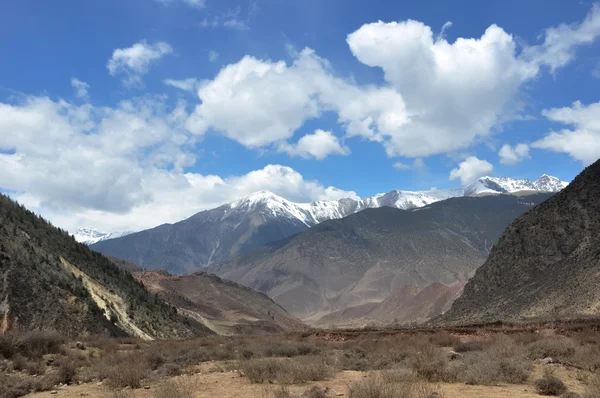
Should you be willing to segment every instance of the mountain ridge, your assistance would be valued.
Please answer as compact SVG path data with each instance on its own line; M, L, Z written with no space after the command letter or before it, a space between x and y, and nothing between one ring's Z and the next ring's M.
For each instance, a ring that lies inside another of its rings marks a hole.
M420 208L404 210L387 207L368 209L341 219L328 220L292 237L256 249L250 253L237 256L228 261L208 266L208 271L266 293L292 314L306 322L313 322L332 312L373 302L382 302L396 290L407 285L421 287L437 282L448 286L466 280L486 259L490 249L501 233L515 218L549 197L549 192L525 196L505 195L490 195L452 198Z
M110 256L129 261L147 269L164 269L172 273L190 273L215 263L226 261L239 254L248 252L257 247L301 232L310 227L331 219L339 219L369 208L391 207L401 209L419 208L443 200L468 195L512 193L542 189L552 193L568 184L554 177L543 176L533 182L526 179L520 180L483 177L464 188L422 191L394 191L360 200L346 198L335 201L317 201L310 203L294 203L268 191L259 191L213 209L201 211L180 222L162 225L118 238L100 241L90 247Z

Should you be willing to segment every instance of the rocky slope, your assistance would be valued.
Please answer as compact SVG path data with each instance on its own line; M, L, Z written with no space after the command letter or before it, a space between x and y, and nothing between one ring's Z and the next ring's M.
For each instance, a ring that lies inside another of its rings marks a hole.
M438 321L448 323L471 323L501 320L517 321L530 319L567 318L582 316L599 316L600 310L600 201L600 160L587 168L562 191L517 219L509 226L493 249L488 259L466 286L463 295L455 301L450 310Z
M200 272L187 275L171 275L164 271L135 272L134 277L142 282L146 288L168 302L175 306L181 311L199 321L216 333L225 335L238 334L248 335L269 332L279 332L304 329L306 326L288 313L266 295L230 281L223 280L216 276Z
M294 315L311 323L329 313L364 304L383 301L394 291L408 285L423 287L435 282L449 285L466 280L486 259L490 249L501 233L514 219L535 205L548 198L551 194L534 194L522 197L503 195L453 198L413 210L402 210L386 207L365 210L342 219L325 221L296 236L264 246L245 256L239 256L227 262L210 266L208 271L266 293Z
M464 188L412 192L396 190L362 200L344 199L336 201L319 201L311 203L294 203L269 192L261 191L211 210L206 210L176 224L167 224L119 238L99 241L92 246L94 250L129 261L148 269L163 269L173 273L189 273L211 264L228 260L238 254L247 252L263 244L292 236L324 221L342 218L368 208L391 207L401 209L419 208L448 198L482 194L514 193L525 191L557 192L567 184L556 178L544 175L535 181L504 178L484 177Z
M106 257L77 242L66 232L52 226L44 220L0 194L0 333L10 329L30 330L35 329L54 329L71 336L88 333L111 335L134 335L145 339L164 338L184 338L212 334L212 331L190 318L181 315L170 305L150 293L126 271L122 270Z

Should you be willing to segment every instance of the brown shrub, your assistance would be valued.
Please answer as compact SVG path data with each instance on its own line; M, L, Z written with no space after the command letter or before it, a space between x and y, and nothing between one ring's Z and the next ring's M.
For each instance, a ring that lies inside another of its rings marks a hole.
M57 381L58 383L69 384L72 382L77 373L77 369L74 362L70 359L66 359L61 362L58 370Z
M548 338L536 341L527 346L529 358L533 360L549 357L553 358L555 360L560 360L564 361L569 359L576 353L577 345L572 339L561 336L554 338Z
M116 389L128 387L135 388L141 388L141 381L148 375L149 371L147 363L132 355L127 355L125 356L116 356L108 359L102 363L103 366L99 368L98 379L106 379L106 385L111 388Z
M349 398L424 398L433 396L437 389L427 383L424 383L413 378L392 381L383 377L379 374L372 374L367 378L354 383L350 387ZM439 393L434 396L441 396Z
M566 392L567 388L563 382L559 379L552 375L546 374L541 378L534 381L534 385L538 394L542 395L551 396L559 396Z
M19 376L0 374L0 386L2 386L2 389L0 389L0 398L15 398L23 396L29 393L33 388L32 381L25 377Z
M277 382L281 384L297 384L309 381L316 381L323 380L330 376L332 372L330 367L325 364L319 357L298 357L294 359L279 359L271 358L253 359L240 362L240 368L241 372L250 379L251 383L270 383Z
M153 398L194 398L196 392L199 388L199 383L197 379L192 377L183 377L173 380L166 380L156 388L153 394Z
M444 381L453 381L455 376L451 374L447 359L439 348L430 344L421 344L414 347L414 350L410 356L409 362L417 375L426 380L431 382Z
M58 333L53 331L30 331L18 336L16 342L16 351L31 359L37 359L46 354L56 354L61 351L61 347L66 341L65 337Z

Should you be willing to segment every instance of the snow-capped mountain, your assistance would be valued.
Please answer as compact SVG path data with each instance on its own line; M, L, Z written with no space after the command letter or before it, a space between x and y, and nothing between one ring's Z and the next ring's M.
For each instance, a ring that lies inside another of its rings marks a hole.
M91 227L80 227L72 236L79 242L84 244L89 245L96 243L100 241L122 237L127 235L133 233L132 231L116 232L109 233L101 232Z
M315 201L311 203L294 203L268 191L260 191L210 210L202 211L183 221L173 224L167 224L119 238L112 237L98 239L92 248L105 254L126 260L148 269L165 269L173 273L191 272L216 262L225 261L238 254L268 243L280 240L303 231L326 220L342 218L367 208L392 207L403 209L419 208L445 199L470 195L511 193L523 190L553 192L561 189L567 184L553 177L543 176L535 181L505 178L483 177L464 188L418 191L403 191L397 190L360 200L348 199Z
M496 178L487 176L479 178L477 181L464 188L464 195L471 195L485 193L513 193L521 191L556 192L560 191L569 184L555 177L544 174L533 182L528 179Z

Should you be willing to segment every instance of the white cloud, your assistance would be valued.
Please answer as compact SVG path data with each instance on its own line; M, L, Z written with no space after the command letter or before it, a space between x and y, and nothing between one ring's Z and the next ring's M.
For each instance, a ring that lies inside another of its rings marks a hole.
M410 20L390 23L378 22L364 25L346 38L352 52L360 62L383 70L386 83L379 86L361 86L337 77L328 61L319 57L310 48L292 55L293 63L244 57L237 63L225 66L214 79L204 82L199 90L200 103L189 121L188 128L199 135L211 129L250 148L264 147L288 140L308 120L320 117L324 112L335 112L348 137L360 137L383 144L389 157L400 156L416 158L454 152L467 148L475 142L484 140L507 120L518 118L523 104L520 100L520 92L524 84L536 78L540 72L540 67L549 57L534 57L532 47L523 52L511 35L496 25L490 25L480 38L461 38L449 43L442 35L451 24L445 24L440 35L435 38L432 29L420 22ZM596 6L584 22L576 26L547 29L547 43L553 43L554 32L558 30L576 36L559 47L569 54L588 37L595 35ZM537 48L536 54L550 54L557 45L549 44ZM554 67L565 66L567 59ZM237 8L231 15L240 15ZM219 20L212 25L221 25L223 21Z
M518 58L514 38L495 25L490 26L481 37L476 39L460 38L451 44L440 36L435 40L431 29L420 22L409 20L404 22L366 24L348 36L347 41L353 54L364 64L382 68L386 80L401 96L405 104L408 121L382 132L387 151L390 156L399 155L410 157L417 157L450 152L469 146L476 138L487 136L492 128L501 121L500 115L516 111L515 104L519 89L524 82L535 77L538 72L538 67Z
M143 86L142 77L148 72L151 65L166 55L172 53L173 49L168 43L160 42L149 44L145 41L141 41L129 47L121 49L115 49L110 59L107 64L107 68L111 76L125 75L123 82L127 87Z
M279 151L286 152L293 156L300 156L306 158L314 158L320 161L330 155L336 154L341 155L349 155L350 151L349 148L341 144L338 138L329 131L318 129L312 134L306 134L295 144L281 143L279 147Z
M88 90L90 86L85 82L81 81L78 79L74 77L71 78L71 83L72 87L76 90L76 94L78 98L86 99L88 96Z
M195 138L183 128L187 115L183 101L174 108L166 107L162 97L145 97L122 102L115 108L95 107L90 104L76 105L63 101L54 101L46 97L29 97L18 103L0 103L0 131L11 133L0 135L0 187L11 192L13 197L28 204L57 225L72 230L81 225L93 225L105 230L139 229L151 227L164 222L174 222L207 208L211 208L258 190L267 189L291 200L308 201L341 197L355 197L356 193L323 186L317 181L305 180L299 173L288 167L272 164L244 175L225 177L185 172L196 161L192 151Z
M161 3L164 5L168 5L179 1L192 7L200 8L204 8L205 6L205 0L155 0L156 2Z
M401 170L423 170L427 167L426 166L422 158L417 158L411 163L413 164L408 164L400 162L396 162L393 166L398 169Z
M291 66L282 61L277 62L261 60L247 56L237 63L225 66L214 79L203 83L197 92L202 103L197 106L187 125L190 131L200 135L211 128L249 148L263 147L289 139L306 120L316 118L326 111L336 111L340 122L346 126L348 135L368 135L375 141L380 135L379 131L386 131L404 123L406 119L403 101L393 89L372 87L360 88L334 76L327 61L319 57L309 48L298 53Z
M562 24L556 27L549 28L545 31L543 44L526 48L524 51L524 56L531 59L535 62L549 66L552 71L564 66L573 60L575 56L575 50L578 46L590 44L600 35L600 5L594 4L584 20L580 23L568 24Z
M462 185L466 185L474 181L480 177L491 174L493 170L493 165L485 160L481 160L474 156L470 156L460 163L458 168L451 169L449 180L460 179Z
M183 80L167 79L162 82L170 86L186 91L191 92L195 92L199 84L198 80L194 78L189 78Z
M516 164L529 157L529 145L520 143L512 147L507 144L503 145L499 152L500 160L501 163L507 165L512 165Z
M208 56L210 62L215 62L217 61L219 57L219 53L213 50L210 50Z
M543 115L552 121L566 125L570 125L574 127L572 130L566 129L559 131L553 131L543 138L533 143L531 147L566 153L575 159L581 161L584 165L588 165L600 158L600 102L594 103L586 106L577 100L571 107L556 108L542 111Z

